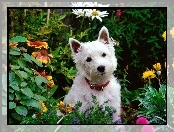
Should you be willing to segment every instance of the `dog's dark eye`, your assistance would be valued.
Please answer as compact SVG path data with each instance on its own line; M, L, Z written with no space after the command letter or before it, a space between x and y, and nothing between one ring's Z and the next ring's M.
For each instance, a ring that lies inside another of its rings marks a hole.
M107 55L104 53L103 52L102 57L105 57Z
M89 57L85 60L88 62L89 62L93 59L90 57Z

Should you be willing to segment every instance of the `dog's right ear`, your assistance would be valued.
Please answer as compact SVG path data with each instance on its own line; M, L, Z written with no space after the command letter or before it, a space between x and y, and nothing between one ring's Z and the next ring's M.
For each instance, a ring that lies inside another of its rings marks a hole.
M78 53L79 49L80 47L81 49L81 45L79 41L75 39L71 38L69 38L69 41L71 49L74 53Z

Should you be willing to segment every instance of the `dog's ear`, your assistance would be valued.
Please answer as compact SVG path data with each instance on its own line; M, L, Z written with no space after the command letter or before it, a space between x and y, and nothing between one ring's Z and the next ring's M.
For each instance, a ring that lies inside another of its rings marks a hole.
M75 39L71 38L69 38L69 41L71 49L74 53L78 53L78 49L81 48L81 45L79 41Z
M99 32L98 40L101 42L106 43L104 44L109 44L109 34L108 30L104 25Z

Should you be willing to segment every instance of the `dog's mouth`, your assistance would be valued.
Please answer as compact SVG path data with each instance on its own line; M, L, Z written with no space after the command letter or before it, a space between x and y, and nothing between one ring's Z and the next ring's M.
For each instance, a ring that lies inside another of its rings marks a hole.
M99 74L102 75L102 76L106 74L106 72L101 73Z

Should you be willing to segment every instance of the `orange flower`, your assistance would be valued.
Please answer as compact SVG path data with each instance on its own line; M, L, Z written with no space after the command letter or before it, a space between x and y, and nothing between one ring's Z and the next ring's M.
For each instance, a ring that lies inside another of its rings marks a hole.
M52 76L46 75L45 70L41 72L37 72L40 73L38 74L46 78L49 82L47 85L48 88L51 88L55 85L53 79L52 81Z
M66 112L71 113L72 112L74 104L73 106L73 104L69 104L67 105L69 106L65 107L66 106L64 102L60 101L61 102L57 103L57 106L60 111L64 114L68 113Z
M9 45L10 49L11 47L15 47L19 44L16 42L14 43L10 43Z
M65 107L65 106L64 102L60 101L57 105L59 108L59 106L64 107Z
M41 49L42 48L48 49L48 44L46 42L42 42L38 41L32 42L27 40L26 43L27 41L28 46L37 48Z
M43 49L39 52L33 52L32 54L36 59L42 63L48 64L46 63L50 62L50 57L53 57L52 54L48 54L47 50Z

